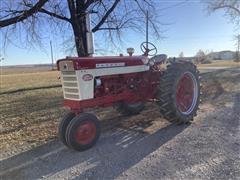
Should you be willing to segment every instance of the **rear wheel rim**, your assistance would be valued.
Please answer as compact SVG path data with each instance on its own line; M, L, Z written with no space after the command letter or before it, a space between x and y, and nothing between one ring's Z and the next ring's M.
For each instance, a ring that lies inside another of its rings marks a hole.
M178 82L177 86L176 95L176 101L177 107L180 112L185 115L187 115L191 114L196 105L198 97L198 86L196 78L191 72L185 72L181 77Z
M94 123L90 121L86 121L86 122L81 123L78 127L76 131L76 133L75 138L77 143L82 145L86 145L91 143L94 139L96 136L96 127Z

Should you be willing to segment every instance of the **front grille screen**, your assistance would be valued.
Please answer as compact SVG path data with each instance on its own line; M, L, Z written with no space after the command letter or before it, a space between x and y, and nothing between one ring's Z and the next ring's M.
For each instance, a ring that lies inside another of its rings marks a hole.
M64 94L64 98L69 99L75 99L79 100L80 97L79 96L78 82L77 81L76 72L74 71L62 71L61 73L63 89Z

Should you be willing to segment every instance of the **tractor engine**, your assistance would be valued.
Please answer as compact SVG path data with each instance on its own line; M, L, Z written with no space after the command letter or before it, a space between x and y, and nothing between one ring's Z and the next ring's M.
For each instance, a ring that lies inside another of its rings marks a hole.
M116 95L125 91L136 91L140 90L141 85L145 83L148 83L143 80L144 73L132 73L134 74L120 75L112 75L95 78L94 91L94 98L95 98L108 95Z
M73 110L82 112L82 109L94 106L108 106L119 101L130 103L146 100L147 96L152 96L153 84L152 78L154 77L152 72L150 73L150 68L147 57L143 56L130 56L126 57L95 57L77 58L67 57L66 59L62 59L57 62L58 68L61 72L61 76L64 98L64 104Z

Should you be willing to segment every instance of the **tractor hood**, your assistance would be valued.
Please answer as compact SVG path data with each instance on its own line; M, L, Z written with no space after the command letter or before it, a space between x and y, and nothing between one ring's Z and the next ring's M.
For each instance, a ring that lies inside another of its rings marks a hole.
M66 57L65 59L61 59L57 61L57 64L58 70L64 71L75 70L88 69L117 67L132 66L144 65L145 64L148 62L148 58L144 56L108 56L106 57Z

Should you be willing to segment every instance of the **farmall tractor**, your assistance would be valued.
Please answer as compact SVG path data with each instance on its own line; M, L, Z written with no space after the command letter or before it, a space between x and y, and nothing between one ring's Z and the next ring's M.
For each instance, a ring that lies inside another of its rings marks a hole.
M59 125L59 136L61 141L67 146L78 151L83 151L89 149L96 143L100 136L101 130L100 122L97 117L93 114L85 112L88 108L115 106L117 110L126 115L132 115L140 113L144 108L144 103L151 101L156 102L159 106L159 110L164 118L171 122L186 123L192 121L198 108L199 102L200 87L199 82L199 73L195 65L190 62L180 61L169 61L166 67L167 55L157 55L157 48L152 44L147 41L141 44L141 49L144 55L136 56L132 56L133 52L132 48L128 49L129 56L93 57L68 57L64 59L58 60L57 64L58 68L61 72L61 78L64 97L64 106L68 107L71 111L64 116ZM162 66L166 65L165 70Z

